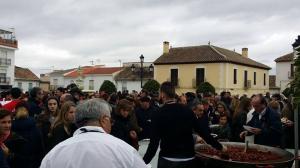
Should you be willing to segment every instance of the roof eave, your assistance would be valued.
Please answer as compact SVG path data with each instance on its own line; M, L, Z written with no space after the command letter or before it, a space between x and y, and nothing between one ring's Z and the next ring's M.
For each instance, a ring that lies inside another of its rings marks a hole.
M175 65L182 64L191 64L206 63L231 63L241 65L252 67L262 69L270 70L273 68L266 66L267 67L262 67L246 64L238 63L230 61L206 61L204 62L176 62L160 63L154 63L154 65L164 65L177 64Z

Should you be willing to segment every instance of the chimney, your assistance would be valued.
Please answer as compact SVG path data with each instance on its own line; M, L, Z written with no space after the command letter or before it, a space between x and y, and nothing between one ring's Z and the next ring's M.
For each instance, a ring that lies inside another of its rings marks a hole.
M163 54L168 54L169 52L169 42L168 41L164 41L163 44Z
M242 56L248 58L248 48L242 48Z

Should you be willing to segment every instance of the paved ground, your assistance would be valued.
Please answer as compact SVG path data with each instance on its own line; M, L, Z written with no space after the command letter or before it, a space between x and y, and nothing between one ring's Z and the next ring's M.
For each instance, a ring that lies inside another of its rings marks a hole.
M139 142L139 151L138 151L141 156L143 157L147 149L149 142L149 140L143 140ZM152 168L156 168L157 167L158 151L157 152L155 156L152 160L151 162L151 166Z

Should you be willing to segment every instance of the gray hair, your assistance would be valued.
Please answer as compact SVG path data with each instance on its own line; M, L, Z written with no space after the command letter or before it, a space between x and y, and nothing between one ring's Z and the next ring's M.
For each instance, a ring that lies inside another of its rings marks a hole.
M94 121L98 120L103 116L109 116L110 118L111 109L110 105L105 101L101 99L97 98L93 99L91 99L83 102L77 105L76 109L75 118L76 123L78 126L82 126L86 124L89 121Z

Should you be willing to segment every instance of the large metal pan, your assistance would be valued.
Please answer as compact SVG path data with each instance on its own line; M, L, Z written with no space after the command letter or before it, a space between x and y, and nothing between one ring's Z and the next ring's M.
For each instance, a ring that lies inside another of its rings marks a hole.
M206 166L206 167L213 168L257 168L261 167L262 168L266 167L279 168L291 168L294 160L294 155L291 153L281 149L262 145L253 144L249 144L249 149L256 149L260 151L269 151L280 156L280 159L274 160L263 161L249 162L244 162L227 160L215 157L202 153L201 154L201 150L209 148L211 148L212 147L206 144L198 144L195 146L196 156L196 157L202 161ZM231 142L222 142L222 144L227 146L230 147L239 147L243 148L245 145L245 143Z

